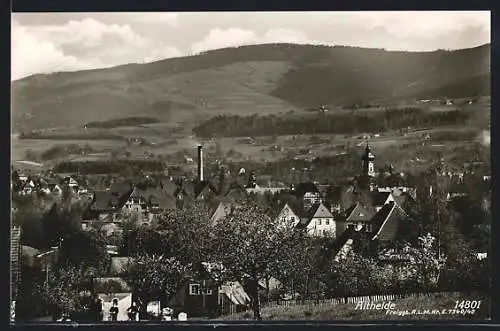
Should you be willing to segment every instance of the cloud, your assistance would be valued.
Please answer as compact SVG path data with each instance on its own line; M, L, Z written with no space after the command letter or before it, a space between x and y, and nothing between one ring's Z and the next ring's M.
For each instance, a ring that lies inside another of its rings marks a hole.
M48 73L56 71L64 71L71 70L88 69L103 66L97 59L91 59L83 60L76 57L64 54L55 44L49 41L38 38L29 32L27 28L20 26L13 24L12 35L11 73L12 81L34 73Z
M29 31L34 34L39 38L44 39L48 39L57 44L78 44L84 47L96 47L100 45L106 37L112 36L125 43L132 43L139 46L143 45L148 41L133 31L129 25L105 24L91 18L86 18L79 21L72 20L63 25L51 25L39 26Z
M147 39L136 32L127 24L105 24L93 18L85 18L81 20L71 20L62 25L36 25L22 26L14 19L12 23L12 79L15 80L31 74L107 67L126 63L151 61L163 58L179 56L182 54L174 47L164 45L153 40Z
M240 46L253 44L274 43L303 43L307 42L307 38L305 34L299 31L277 28L279 29L271 29L261 36L257 35L255 31L236 28L220 29L222 28L216 28L211 30L207 36L201 41L196 42L191 45L192 52L197 53L204 51L222 48Z

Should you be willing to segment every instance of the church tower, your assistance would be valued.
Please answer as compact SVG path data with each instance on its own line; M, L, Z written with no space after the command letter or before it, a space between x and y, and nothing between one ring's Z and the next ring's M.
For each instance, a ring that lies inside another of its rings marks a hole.
M371 177L371 178L375 177L375 170L374 165L375 157L373 153L372 153L368 144L369 143L367 143L364 154L363 153L362 160L362 175L364 176Z

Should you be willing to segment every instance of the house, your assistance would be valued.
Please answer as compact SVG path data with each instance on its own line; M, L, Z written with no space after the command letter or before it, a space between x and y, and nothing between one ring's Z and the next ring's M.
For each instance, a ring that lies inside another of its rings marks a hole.
M22 187L21 191L19 192L21 196L22 195L30 195L34 193L35 186L34 181L30 179L31 180L26 181Z
M206 180L198 181L199 180L192 181L188 181L180 180L177 189L173 192L176 199L179 207L181 202L191 200L196 200L200 201L205 199L209 194L217 195L218 191L214 185L210 181Z
M48 187L51 193L55 195L62 195L62 193L63 191L61 186L60 185L58 180L54 178L52 178L48 180Z
M402 209L400 205L394 202L391 202L383 206L372 219L373 229L375 229L373 239L377 239L383 241L393 241L398 235L402 229L403 223L407 218L406 212Z
M359 226L363 227L364 230L370 232L374 231L372 220L376 213L375 207L357 202L345 211L344 220L346 229L355 229Z
M304 202L304 208L307 209L311 208L315 204L322 202L321 192L316 184L311 182L304 182L292 187L292 193L298 197L298 198L302 198Z
M331 212L321 203L319 203L311 207L306 216L302 219L301 223L301 227L305 228L308 234L315 236L331 236L336 237L338 233L337 224Z
M300 223L300 218L297 213L293 211L291 207L286 202L285 204L281 209L276 217L277 220L282 222L284 224L292 224L294 228L295 227Z
M118 302L119 312L117 318L118 321L128 321L127 309L132 305L132 290L123 278L117 277L99 277L93 279L93 291L102 302L103 316L103 321L110 321L111 319L109 312L115 298Z

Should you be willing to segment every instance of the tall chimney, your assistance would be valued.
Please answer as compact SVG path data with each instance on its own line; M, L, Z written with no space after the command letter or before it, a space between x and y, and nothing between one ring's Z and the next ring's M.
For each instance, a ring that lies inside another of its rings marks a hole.
M203 181L204 180L203 175L203 147L200 145L198 145L198 179L199 181Z

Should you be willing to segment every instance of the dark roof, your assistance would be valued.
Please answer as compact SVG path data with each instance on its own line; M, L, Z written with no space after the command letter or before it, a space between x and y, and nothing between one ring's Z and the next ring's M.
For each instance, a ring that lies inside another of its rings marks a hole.
M128 196L124 195L120 197L113 193L108 191L94 191L94 197L91 209L95 211L109 211L118 209L122 207L128 198ZM113 208L114 205L117 208Z
M215 187L211 182L207 180L202 180L204 181L199 181L195 183L194 188L194 197L197 198L203 193L207 191L208 190L212 191L213 193L217 193L217 189Z
M370 195L373 207L374 206L380 206L384 205L390 194L390 192L381 192L375 191L370 193Z
M358 202L347 209L345 213L345 217L346 221L361 222L366 222L372 220L372 218L376 213L375 209L371 206L367 206L362 204Z
M376 229L378 229L373 239L377 239L385 241L388 240L393 240L396 236L399 230L401 223L407 216L403 209L399 205L392 202L387 204L374 216L373 221Z
M153 203L158 204L160 209L176 209L176 201L174 197L158 187L156 188L149 188L146 190L139 192L149 203Z

